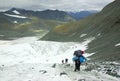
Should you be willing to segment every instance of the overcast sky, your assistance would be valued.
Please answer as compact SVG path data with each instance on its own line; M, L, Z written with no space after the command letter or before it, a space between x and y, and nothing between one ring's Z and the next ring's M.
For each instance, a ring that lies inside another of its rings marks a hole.
M14 7L17 8L21 8L26 9L33 10L37 11L38 10L42 11L40 10L50 9L54 10L56 9L66 11L74 11L89 10L100 10L105 6L115 0L0 0L0 11L7 10Z

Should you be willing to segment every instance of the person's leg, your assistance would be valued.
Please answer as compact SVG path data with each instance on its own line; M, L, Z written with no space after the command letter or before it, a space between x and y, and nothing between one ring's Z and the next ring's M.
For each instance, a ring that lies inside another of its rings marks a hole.
M76 63L76 70L80 71L79 70L79 60L77 60Z
M78 66L78 71L80 71L80 67L81 63L79 61Z
M77 61L75 61L75 70L74 71L78 70L77 69Z

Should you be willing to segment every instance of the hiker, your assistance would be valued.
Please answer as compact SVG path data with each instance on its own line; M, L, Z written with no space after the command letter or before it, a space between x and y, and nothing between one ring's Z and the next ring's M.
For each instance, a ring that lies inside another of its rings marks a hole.
M64 64L64 60L62 60L62 64Z
M68 58L66 58L65 61L65 63L68 63Z
M73 60L75 63L75 70L73 71L78 71L76 70L80 71L80 67L81 63L85 62L86 60L87 59L83 56L84 52L85 51L80 50L76 50L78 51L75 51L73 55L74 55Z

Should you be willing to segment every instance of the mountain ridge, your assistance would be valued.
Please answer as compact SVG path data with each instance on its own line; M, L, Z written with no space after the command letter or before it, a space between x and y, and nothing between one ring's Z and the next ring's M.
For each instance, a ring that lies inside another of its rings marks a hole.
M15 14L14 11L12 15L12 13L7 13L3 12L1 13L0 14L0 20L1 18L0 23L0 30L1 28L0 33L0 39L4 40L8 39L12 39L26 36L34 36L38 35L37 36L42 34L42 33L50 31L54 26L65 23L65 22L57 20L44 19L34 16L31 15L31 16L24 15L19 12L21 14ZM18 13L17 10L16 13Z
M13 38L19 36L17 37L30 36L32 35L36 36L36 33L32 31L39 31L43 30L46 31L50 31L55 27L63 24L68 22L77 21L66 12L57 10L50 10L38 11L27 10L18 8L13 8L4 12L0 12L0 29L1 29L0 33L2 37L0 37L0 39L9 39L11 37ZM10 34L7 34L8 32ZM7 33L5 33L6 31ZM23 32L25 33L22 33Z
M53 31L50 32L43 37L42 40L58 41L62 41L66 42L71 41L78 42L82 42L88 38L94 37L95 38L90 44L89 42L89 47L86 51L90 53L94 53L94 55L90 57L93 59L99 60L103 59L104 60L120 60L119 56L120 50L120 46L115 46L120 43L120 38L119 40L120 32L119 26L120 28L120 11L119 13L120 9L119 5L120 3L119 1L114 1L106 6L102 11L98 13L83 19L83 20L78 21L65 24L64 25L56 26ZM85 34L85 36L81 36L81 35Z
M86 11L74 12L68 12L68 14L69 14L75 18L75 19L79 20L91 15L98 13L98 11L92 10L90 11Z
M75 18L71 18L73 17L68 14L67 13L67 12L56 10L49 10L49 9L42 11L36 11L28 10L17 8L13 8L9 10L4 12L5 13L12 14L16 14L12 11L16 11L15 10L19 12L21 14L19 15L24 15L29 17L30 16L34 16L44 19L56 20L65 21L73 21L74 19Z

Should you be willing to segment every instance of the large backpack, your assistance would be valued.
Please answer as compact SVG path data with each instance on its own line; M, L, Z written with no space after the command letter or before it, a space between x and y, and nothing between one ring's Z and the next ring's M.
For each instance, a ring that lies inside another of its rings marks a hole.
M79 57L85 52L81 50L78 50L74 52L74 55L78 57Z
M82 57L79 57L79 61L82 63L86 61L87 60L84 56L80 56Z
M82 63L86 61L87 59L85 57L81 55L80 57L75 56L71 59L74 61L78 61L77 60L81 62L79 63Z

